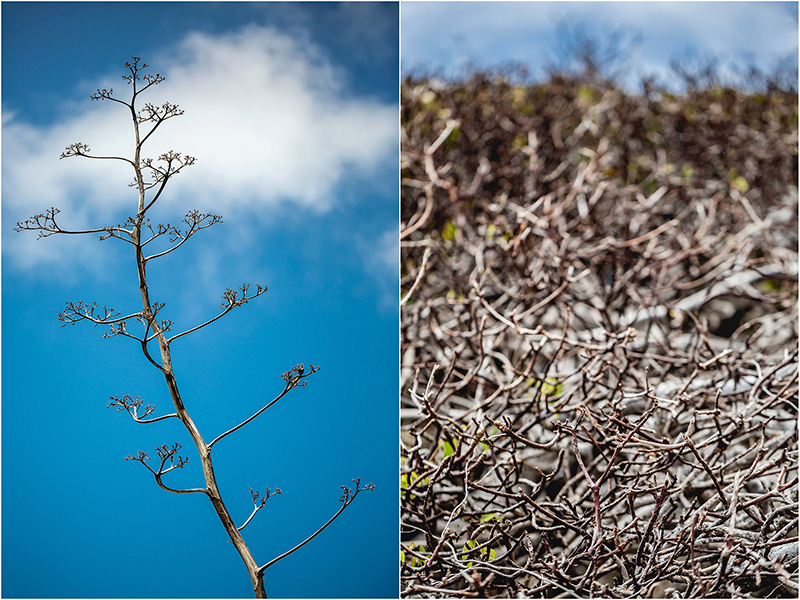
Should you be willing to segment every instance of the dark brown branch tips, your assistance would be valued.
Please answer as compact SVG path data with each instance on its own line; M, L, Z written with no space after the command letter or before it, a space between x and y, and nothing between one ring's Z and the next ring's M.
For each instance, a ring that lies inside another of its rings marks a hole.
M146 121L160 122L173 117L183 115L185 112L176 105L165 101L161 106L157 106L151 103L146 103L136 116L139 123L148 122Z
M273 492L268 485L263 496L262 496L260 492L252 490L254 488L249 488L250 493L254 504L257 508L263 507L268 499L273 496L281 494L281 489L277 486Z
M346 504L350 498L351 494L351 490L350 489L343 485L341 487L343 491L342 495L339 499L339 501Z
M357 478L352 480L356 487L356 491L371 491L375 489L375 485L371 482L367 484L363 487L364 488L358 486L360 486L360 478Z
M226 289L222 297L224 301L221 305L221 308L228 309L236 307L245 304L250 300L257 297L266 292L268 288L259 284L256 285L257 290L255 294L247 295L250 285L248 284L244 284L236 290L229 288Z
M296 365L281 375L282 379L286 382L287 388L304 387L308 384L305 378L320 370L318 366L310 365L310 370L306 371L303 363Z
M146 466L146 462L149 461L149 457L146 453L142 451L138 451L137 455L135 456L130 455L130 454L125 457L125 460L128 461L133 460L141 462Z
M364 487L360 487L360 478L352 479L352 481L355 485L354 490L342 485L343 494L339 499L340 502L347 504L355 498L360 491L371 491L375 489L375 487L373 483L366 484Z
M65 150L65 151L61 153L60 158L61 159L77 156L87 156L90 151L90 147L86 144L80 142L76 142L68 145Z
M137 71L145 68L148 66L145 62L139 67L138 62L142 59L137 56L132 56L131 60L134 62L131 62L126 60L123 64L123 66L132 70Z
M49 236L60 231L60 229L55 220L55 216L61 211L53 206L44 212L23 221L19 221L14 228L15 232L20 232L24 230L39 231L38 239Z
M57 318L65 324L73 324L79 321L88 320L92 322L96 325L105 324L116 317L120 314L112 307L103 306L98 308L98 302L87 303L82 301L68 301L63 312L58 313Z
M123 66L129 69L130 74L121 76L128 84L141 79L147 82L148 86L157 84L164 80L164 77L157 73L155 75L149 74L139 77L139 72L150 66L146 63L139 64L140 58L133 56L130 63L130 61L124 61Z
M127 411L135 419L143 418L151 414L156 408L150 403L144 407L144 413L140 415L138 413L139 408L143 405L143 400L139 397L134 398L127 394L123 394L121 398L118 396L112 396L106 407L114 407L119 411Z
M91 100L111 99L113 91L113 88L106 89L105 87L101 89L97 89L95 93L90 95Z

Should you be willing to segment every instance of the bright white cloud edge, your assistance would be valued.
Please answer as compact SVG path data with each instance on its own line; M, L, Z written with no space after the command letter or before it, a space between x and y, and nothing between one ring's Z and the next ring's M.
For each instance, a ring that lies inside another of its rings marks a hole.
M172 179L162 205L173 217L195 207L231 217L244 211L261 216L282 204L322 214L336 204L335 187L355 172L363 176L378 171L397 151L397 106L349 96L344 74L327 60L322 51L307 40L294 39L270 27L249 26L220 36L192 32L175 47L146 61L168 81L147 91L140 100L157 104L167 100L178 103L186 114L163 124L145 147L144 155L153 157L169 149L199 157L197 163ZM85 107L53 126L34 126L12 114L4 114L3 181L4 219L17 221L55 205L62 210L64 226L80 227L130 215L132 170L122 162L79 159L57 160L66 145L76 141L88 143L95 154L131 156L130 119L118 103L87 101ZM16 234L3 241L4 254L17 268L57 267L68 262L90 265L98 248L51 239L36 244L34 234ZM113 87L117 97L127 99L130 90L117 73L98 80L92 87Z

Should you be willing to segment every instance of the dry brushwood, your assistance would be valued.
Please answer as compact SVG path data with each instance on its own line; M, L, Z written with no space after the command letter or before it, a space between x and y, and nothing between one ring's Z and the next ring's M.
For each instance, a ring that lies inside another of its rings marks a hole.
M748 95L732 89L695 90L680 96L650 89L642 95L627 94L606 81L554 76L547 83L521 86L504 77L478 73L465 81L447 84L434 79L407 79L402 86L402 348L401 591L403 597L657 598L662 597L797 597L798 538L797 525L797 95L778 91Z
M58 318L66 325L84 321L109 327L103 338L121 336L137 341L147 361L163 374L176 412L146 419L155 409L153 405L144 405L143 399L125 394L111 397L108 406L128 412L136 423L150 423L175 418L182 423L196 446L204 477L204 487L177 489L166 484L163 477L172 470L184 467L189 459L179 455L180 443L159 445L155 450L159 460L155 468L148 462L152 459L143 450L125 458L140 463L154 476L157 484L164 490L178 494L206 494L246 568L256 597L266 597L263 577L267 568L299 549L319 534L350 505L360 492L373 489L372 483L363 485L355 478L352 490L344 486L339 510L323 525L296 546L259 566L240 533L270 497L280 493L279 487L273 493L267 486L263 497L250 488L255 508L240 527L236 525L223 500L215 478L211 449L221 440L251 422L293 389L306 387L307 378L320 369L315 366L296 365L281 375L285 385L278 395L246 419L206 442L190 416L179 390L171 358L172 342L207 326L267 291L266 287L257 284L255 291L245 284L236 289L226 289L222 295L221 312L201 324L171 335L173 320L156 318L166 304L151 300L146 271L147 265L179 248L194 234L222 221L220 216L192 210L186 214L180 227L167 223L152 224L148 216L169 180L195 161L194 157L170 151L161 154L156 161L141 155L143 145L164 121L184 114L176 105L165 103L159 107L149 103L137 111L136 100L147 89L164 81L164 76L142 73L149 66L133 56L132 61L123 63L128 72L123 78L131 88L130 101L115 98L111 89L98 89L91 100L108 100L124 106L132 117L134 138L133 157L94 155L88 145L80 142L69 145L60 158L79 157L121 161L131 165L134 175L132 186L138 191L138 211L122 224L85 230L62 229L57 220L59 209L53 208L17 224L16 231L31 230L44 237L56 234L100 234L100 240L115 238L130 244L135 258L142 309L122 316L111 307L81 301L68 303ZM145 247L156 240L167 247L159 252ZM141 325L136 333L128 324L137 322Z

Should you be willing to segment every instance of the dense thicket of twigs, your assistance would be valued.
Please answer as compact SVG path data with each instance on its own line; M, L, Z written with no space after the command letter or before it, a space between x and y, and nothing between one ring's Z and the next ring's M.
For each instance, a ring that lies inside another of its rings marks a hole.
M775 91L749 95L730 89L695 90L679 97L649 89L642 95L626 94L607 82L554 77L545 84L517 87L498 77L480 74L454 85L428 79L406 80L402 87L403 154L402 175L402 595L408 597L797 597L797 95Z

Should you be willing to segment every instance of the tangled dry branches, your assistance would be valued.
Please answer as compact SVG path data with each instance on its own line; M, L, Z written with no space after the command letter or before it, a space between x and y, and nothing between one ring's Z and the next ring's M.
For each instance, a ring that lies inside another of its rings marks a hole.
M555 77L546 84L522 87L483 74L447 86L435 80L408 80L403 84L402 251L402 594L406 597L797 597L797 96L777 92L761 95L725 89L698 90L680 98L661 91L629 96L610 84Z

